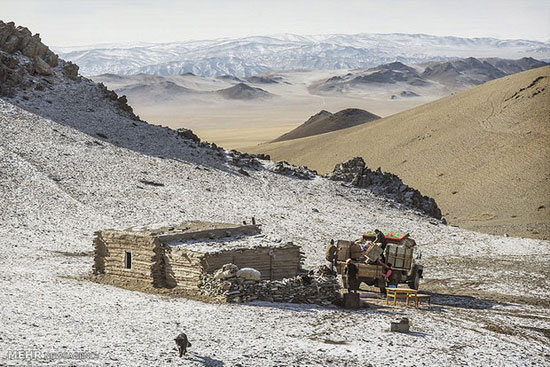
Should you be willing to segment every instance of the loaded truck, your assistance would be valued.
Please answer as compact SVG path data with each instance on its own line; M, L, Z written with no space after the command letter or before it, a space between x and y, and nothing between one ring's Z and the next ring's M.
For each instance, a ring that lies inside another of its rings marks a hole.
M400 232L383 232L386 239L385 250L381 244L371 242L376 238L375 232L367 232L359 239L354 241L346 240L338 240L336 244L337 249L336 258L336 270L338 274L343 274L347 259L351 259L358 268L358 279L360 283L380 288L381 293L385 293L387 285L395 285L406 284L413 289L419 289L420 280L423 276L423 266L416 262L421 257L414 240L410 238L408 233ZM387 270L391 263L392 274L386 279Z

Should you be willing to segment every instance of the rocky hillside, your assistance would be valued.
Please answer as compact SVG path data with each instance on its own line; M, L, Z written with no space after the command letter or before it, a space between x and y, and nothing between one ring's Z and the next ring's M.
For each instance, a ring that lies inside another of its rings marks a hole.
M215 145L200 141L190 130L184 129L173 130L166 127L148 124L133 113L132 109L127 103L126 96L119 96L105 87L77 74L78 66L50 56L57 64L48 68L48 74L39 74L31 67L36 56L24 56L19 48L8 48L9 52L0 50L0 57L14 61L9 65L10 75L18 75L7 91L8 101L29 111L92 136L100 147L104 143L109 143L144 154L171 159L183 159L241 175L247 176L249 170L266 170L271 172L296 178L310 180L317 177L317 173L304 167L296 167L283 162L262 163L270 156L244 154L234 151L227 151ZM241 83L232 88L222 90L224 98L264 98L272 95L258 88L253 88ZM13 23L6 24L11 42L18 45L24 44L30 33L26 28L15 28ZM52 55L51 51L34 36L32 39L37 40L34 49L40 50L40 55ZM167 82L162 77L139 75L138 78L159 83ZM434 214L424 210L417 202L407 201L398 204L411 205L415 209L430 215ZM386 195L386 186L381 186L378 192L382 196ZM180 78L195 77L183 74Z
M326 175L327 178L334 181L342 181L350 184L355 187L370 189L374 194L386 196L399 203L406 203L407 206L419 208L422 212L441 220L442 214L434 199L422 195L419 191L404 184L401 179L395 175L388 173L382 172L379 167L375 172L367 167L364 160L360 157L356 157L352 159L337 165L332 172Z
M364 110L351 108L349 109L342 110L333 114L327 111L323 110L317 114L310 117L306 122L289 132L284 134L273 141L275 142L295 139L315 135L346 128L366 123L380 118L381 117Z

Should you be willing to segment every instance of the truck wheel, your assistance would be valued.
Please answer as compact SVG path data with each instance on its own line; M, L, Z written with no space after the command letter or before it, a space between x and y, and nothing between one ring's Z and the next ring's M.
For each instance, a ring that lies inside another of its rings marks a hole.
M413 289L418 290L420 282L420 275L418 271L415 271L414 273L414 277L413 279L408 281L408 284L409 288Z

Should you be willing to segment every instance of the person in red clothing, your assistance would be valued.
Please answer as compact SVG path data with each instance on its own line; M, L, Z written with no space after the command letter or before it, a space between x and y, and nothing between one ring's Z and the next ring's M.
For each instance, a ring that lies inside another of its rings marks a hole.
M388 283L390 277L392 273L393 267L391 263L385 264L381 262L381 264L384 268L386 270L386 274L385 272L384 277Z
M384 263L379 259L378 262L384 269L385 273L383 275L385 282L384 290L385 289L386 289L389 284L390 286L390 278L392 274L393 270L393 267L391 263L386 264Z

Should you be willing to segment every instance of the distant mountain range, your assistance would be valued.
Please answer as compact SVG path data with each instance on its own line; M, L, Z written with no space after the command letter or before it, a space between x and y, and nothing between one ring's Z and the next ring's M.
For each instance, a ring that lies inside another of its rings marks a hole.
M550 43L525 40L501 40L493 38L475 38L443 37L420 34L367 34L345 35L340 34L309 36L285 34L274 36L262 36L233 39L223 39L169 43L130 45L98 45L86 47L59 47L54 49L62 58L75 62L80 66L81 73L85 75L96 75L104 73L174 75L190 72L200 76L214 76L229 75L239 77L245 77L275 70L314 69L348 69L373 67L380 64L397 61L409 64L433 61L442 61L468 57L486 58L491 57L518 59L524 57L532 57L543 60L550 60Z
M367 69L359 69L340 76L335 76L323 81L312 84L309 89L312 93L319 94L337 92L346 92L363 88L369 88L392 85L398 85L409 88L418 88L430 86L435 83L445 87L452 91L458 90L478 85L507 75L548 65L548 63L531 58L524 58L517 60L511 60L495 58L480 59L470 58L447 61L431 62L409 66L399 62L394 62ZM414 91L402 91L399 97L410 97L419 96Z

